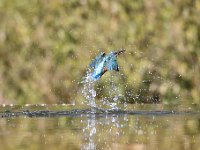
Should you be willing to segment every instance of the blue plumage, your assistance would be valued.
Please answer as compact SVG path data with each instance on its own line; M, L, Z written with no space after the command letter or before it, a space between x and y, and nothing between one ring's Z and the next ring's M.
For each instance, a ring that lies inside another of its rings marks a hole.
M119 71L117 60L117 56L125 51L124 49L120 49L120 50L115 52L111 52L107 55L103 52L102 52L97 56L96 57L90 64L89 66L93 69L93 72L89 75L91 76L89 76L91 80L95 81L101 78L102 75L107 71L116 70L114 71Z

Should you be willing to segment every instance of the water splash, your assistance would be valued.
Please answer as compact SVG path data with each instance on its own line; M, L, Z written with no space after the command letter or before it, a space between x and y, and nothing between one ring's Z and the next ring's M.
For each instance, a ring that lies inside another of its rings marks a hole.
M110 98L111 98L113 102L111 103L110 104L111 108L114 109L118 109L117 105L119 98L119 96L121 96L119 88L114 81L114 77L112 74L109 80L111 88L110 87L111 90L109 92Z
M125 98L123 94L120 89L120 83L115 81L117 80L116 79L119 77L114 75L116 74L112 74L111 72L111 75L107 82L108 84L105 85L104 88L108 89L108 96L103 98L101 101L103 102L103 104L109 107L111 108L109 109L116 110L121 109L118 106L119 103L120 105L120 101L123 97L123 99Z
M85 76L83 82L82 80L83 86L82 93L85 98L86 98L87 102L86 104L91 107L94 108L103 108L108 107L113 110L114 109L118 110L119 109L117 105L120 103L120 99L123 97L124 99L124 95L121 92L119 85L119 83L116 83L115 80L117 78L119 78L114 75L116 74L111 74L110 78L106 81L108 84L101 88L105 88L108 89L108 96L103 97L102 99L98 100L98 104L96 103L96 99L97 93L95 89L95 84L97 83L90 78L92 70L88 69ZM124 103L124 108L126 107L126 103ZM94 110L95 112L95 109Z
M103 87L98 87L98 90L104 89L107 93L107 96L105 96L100 99L99 98L97 102L96 100L97 92L95 89L95 84L98 84L98 82L97 82L92 79L91 78L92 71L89 67L86 72L86 74L82 81L83 85L82 93L83 95L86 99L86 104L91 107L95 113L95 108L113 110L118 110L122 107L125 109L126 109L127 105L124 94L123 93L121 89L119 78L122 78L123 74L120 74L120 76L113 72L111 72L110 76L108 79L107 78ZM123 98L124 104L123 106L121 105L121 101ZM120 104L120 108L119 107ZM83 103L84 105L84 102Z
M82 92L84 96L87 100L88 101L87 104L88 105L92 107L96 107L95 96L96 98L96 92L94 88L95 82L94 84L94 80L93 82L90 77L91 73L91 71L89 68L86 73L86 77L85 75L83 83L83 88Z

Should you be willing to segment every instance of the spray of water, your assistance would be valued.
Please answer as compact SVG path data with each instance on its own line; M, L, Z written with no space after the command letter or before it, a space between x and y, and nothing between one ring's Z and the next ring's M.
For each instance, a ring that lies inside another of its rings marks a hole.
M101 88L107 88L108 90L108 94L107 98L106 96L99 100L98 101L98 105L97 107L96 98L97 92L96 92L94 87L96 83L97 82L92 81L90 77L91 73L91 71L92 70L88 69L84 78L83 83L82 81L83 85L82 94L83 94L87 101L87 105L88 105L93 108L102 108L102 106L104 107L108 107L112 109L120 109L117 106L121 97L124 97L120 90L118 83L115 83L115 78L113 74L112 73L110 77L107 81L108 84Z
M91 71L89 68L86 73L86 77L85 75L83 83L83 88L82 92L84 96L87 100L87 105L89 105L91 107L96 107L95 96L96 98L96 92L94 88L95 83L90 78Z

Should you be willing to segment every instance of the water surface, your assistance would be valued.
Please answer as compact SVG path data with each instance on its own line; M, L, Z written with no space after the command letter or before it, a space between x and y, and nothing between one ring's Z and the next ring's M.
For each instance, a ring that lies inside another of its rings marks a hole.
M109 109L91 108L86 106L62 105L33 105L17 106L1 106L0 109L0 139L1 149L72 149L135 149L141 150L146 149L150 150L161 149L173 149L180 150L184 149L188 150L193 149L199 149L200 141L200 110L198 105L185 106L175 105L129 105L125 108L122 106L117 109Z

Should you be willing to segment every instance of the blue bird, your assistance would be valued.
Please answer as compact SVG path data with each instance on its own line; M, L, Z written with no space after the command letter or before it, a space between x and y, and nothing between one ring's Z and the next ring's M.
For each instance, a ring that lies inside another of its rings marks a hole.
M89 66L93 69L93 71L90 75L89 78L93 81L95 81L101 78L101 77L105 72L113 70L118 71L119 71L118 65L117 62L117 56L121 54L126 51L124 49L120 49L120 50L114 52L110 52L107 56L105 53L106 52L102 52L97 56L96 57L91 63Z

